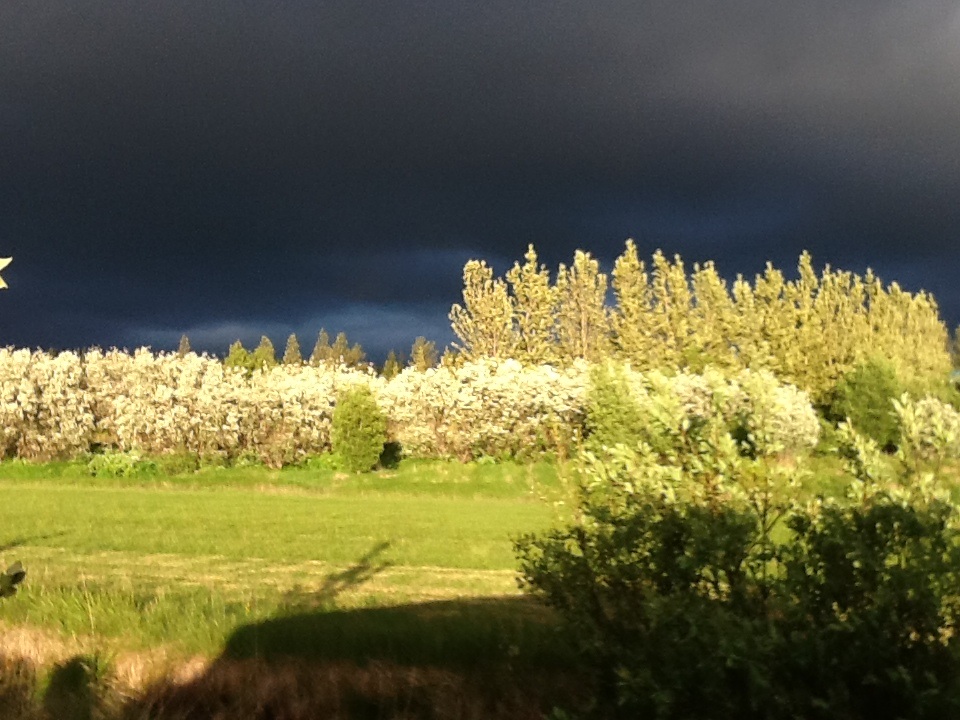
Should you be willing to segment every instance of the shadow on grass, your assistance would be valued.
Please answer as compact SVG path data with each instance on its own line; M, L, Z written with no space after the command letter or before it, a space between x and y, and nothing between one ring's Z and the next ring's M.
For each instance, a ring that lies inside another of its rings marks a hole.
M187 679L165 678L149 687L127 705L123 717L180 720L191 718L228 718L258 720L316 718L352 720L403 718L410 720L541 720L557 707L581 710L589 703L590 687L573 654L542 610L529 600L510 598L433 602L351 610L331 609L295 613L240 628L230 637L222 654L200 674Z
M317 591L288 591L276 617L239 628L227 639L222 656L226 659L295 659L305 661L347 661L358 664L385 662L416 666L430 665L463 668L500 665L568 663L571 659L546 608L529 598L513 596L472 598L346 609L336 607L335 601L341 593L359 587L391 565L380 559L390 545L386 542L375 545L348 569L328 575Z
M375 718L540 719L555 706L582 707L586 690L574 653L546 608L530 599L516 596L448 600L356 609L337 608L333 603L339 593L365 582L388 566L378 559L387 546L379 544L347 570L330 576L316 593L291 593L279 616L238 628L228 639L220 656L197 676L185 679L165 678L127 705L128 716L170 719L210 717L253 718Z
M79 655L61 661L48 670L36 667L33 661L24 658L2 655L0 659L0 717L24 720L113 720L106 701L109 690L106 673L108 667L100 657Z
M330 607L341 593L360 586L392 565L389 561L384 561L379 558L390 548L390 542L382 542L375 545L350 567L343 571L332 573L325 577L319 589L308 592L295 589L285 594L282 605L287 611L306 611L321 608Z
M525 598L503 597L437 601L393 606L352 609L324 609L286 614L240 628L228 639L222 655L226 659L297 659L311 661L347 661L359 664L382 662L415 666L438 666L465 669L504 666L568 666L575 659L544 608Z
M377 545L346 570L331 574L315 593L291 593L279 616L236 629L215 661L172 668L162 676L131 687L115 671L113 659L95 655L75 655L39 672L31 662L0 657L0 716L30 720L185 720L217 718L236 720L378 720L395 717L410 720L541 720L555 707L584 708L590 691L571 651L546 609L529 599L514 597L450 600L354 609L337 608L334 603L339 593L368 581L388 565L380 559L387 545Z

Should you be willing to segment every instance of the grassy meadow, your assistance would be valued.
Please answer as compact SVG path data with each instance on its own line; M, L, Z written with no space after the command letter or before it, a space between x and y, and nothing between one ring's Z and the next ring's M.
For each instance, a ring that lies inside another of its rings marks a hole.
M348 665L350 682L372 667L385 677L403 670L443 668L461 680L483 673L543 672L571 666L574 661L545 609L519 594L511 537L555 524L566 514L570 469L548 462L530 464L403 461L392 469L354 476L320 466L272 470L262 467L211 468L171 475L162 470L121 478L91 476L84 462L37 465L9 461L0 465L0 560L22 560L29 573L18 595L0 604L1 650L34 658L40 667L60 667L76 658L97 658L109 666L111 675L135 673L130 684L146 686L150 678L169 678L191 664L210 672L226 663L292 664L299 671Z

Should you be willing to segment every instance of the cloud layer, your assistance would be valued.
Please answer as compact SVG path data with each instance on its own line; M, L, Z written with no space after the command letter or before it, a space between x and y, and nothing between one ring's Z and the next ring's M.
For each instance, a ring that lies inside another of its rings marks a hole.
M934 289L951 323L960 322L960 292L951 280L960 223L960 16L955 3L829 2L505 2L225 2L134 3L116 0L0 5L0 254L13 254L2 330L6 343L49 346L121 344L136 336L159 346L188 329L324 327L366 333L370 317L392 318L380 338L356 338L381 352L401 337L435 332L458 295L460 268L468 256L488 257L501 271L533 241L552 267L582 246L610 261L630 236L644 248L717 261L724 274L758 271L768 258L790 267L803 247L821 261L861 271L869 265L911 287Z

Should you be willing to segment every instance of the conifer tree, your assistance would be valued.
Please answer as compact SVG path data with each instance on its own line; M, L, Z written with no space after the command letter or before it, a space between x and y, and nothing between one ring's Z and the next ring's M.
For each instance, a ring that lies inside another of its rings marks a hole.
M366 354L359 343L354 343L349 348L344 357L344 361L347 366L354 367L359 367L363 365L366 360Z
M439 356L435 343L431 341L427 341L424 336L418 336L415 340L411 348L409 365L421 372L425 371L436 366L438 362Z
M331 348L331 358L335 364L347 364L347 358L349 351L349 345L345 332L339 332L336 336Z
M607 276L599 271L599 263L588 253L577 250L572 265L568 268L561 263L558 271L556 285L559 303L558 318L559 341L563 356L567 359L583 358L593 361L602 359L609 354L610 344L609 320L605 302L607 287Z
M178 357L182 358L192 351L191 350L189 340L186 334L183 334L180 339L178 348L177 353Z
M463 305L454 304L449 315L453 330L460 342L455 346L464 360L471 360L484 357L500 359L513 357L515 345L515 335L513 325L513 304L503 279L494 279L492 269L483 261L471 260L465 265L463 273Z
M329 350L328 362L343 365L350 367L358 367L365 361L366 355L362 348L358 343L350 344L344 332L339 332Z
M239 339L229 346L228 353L224 361L224 367L235 367L247 369L250 365L250 355Z
M301 365L303 360L298 340L295 333L292 333L287 340L282 362L286 365Z
M266 336L262 336L259 344L250 355L250 365L251 369L268 369L274 367L278 364L275 349L270 339Z
M329 361L331 357L331 349L329 336L325 329L321 329L309 360L310 364L314 366L318 366Z
M390 380L398 375L401 371L401 364L395 351L391 350L388 354L382 369L381 374L386 380Z
M556 361L558 356L556 325L557 317L557 289L551 285L549 272L545 266L538 264L538 256L531 243L526 254L524 266L516 262L506 276L512 294L514 322L516 337L515 357L523 362L533 364L544 364Z

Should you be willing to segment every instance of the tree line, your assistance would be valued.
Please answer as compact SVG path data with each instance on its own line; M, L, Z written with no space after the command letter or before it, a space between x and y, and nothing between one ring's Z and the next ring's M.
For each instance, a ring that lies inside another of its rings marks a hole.
M790 280L770 264L750 282L739 274L731 284L720 277L713 262L695 264L689 272L678 255L671 260L658 250L649 265L639 258L635 243L630 240L608 276L589 253L578 250L569 266L561 264L553 278L530 245L523 264L518 262L501 278L482 260L470 260L463 270L463 302L453 306L449 316L458 341L454 348L461 359L512 358L528 364L566 364L580 357L590 362L611 358L630 363L636 369L700 370L709 365L723 370L766 369L822 399L846 373L871 358L883 357L907 386L919 388L942 382L951 369L948 334L933 297L925 292L909 293L895 283L885 285L869 270L863 276L826 267L818 275L808 252L800 255L796 279Z
M288 336L283 354L278 358L275 347L269 337L262 335L258 345L252 350L247 350L239 339L230 346L224 360L226 367L239 367L250 371L283 365L341 366L360 368L368 365L366 354L359 343L350 344L344 332L339 332L331 343L329 333L321 328L311 354L305 359L295 332ZM422 371L438 365L439 353L435 343L419 335L413 342L408 357L394 350L389 352L383 365L379 367L380 374L389 379L400 373L404 367L410 366ZM184 334L180 340L177 353L182 358L192 351L188 336Z
M636 244L630 239L608 276L589 252L577 250L570 265L561 264L552 275L530 244L524 259L498 278L484 260L471 260L464 266L462 302L453 305L449 317L457 341L441 355L434 343L418 336L407 356L391 350L379 371L389 379L408 366L424 369L482 359L515 359L527 365L565 366L579 358L590 362L611 359L629 363L634 369L686 370L697 372L709 366L733 372L743 369L769 370L823 401L842 378L863 364L880 359L891 367L905 388L920 392L942 383L952 367L949 336L933 297L927 292L909 293L896 283L884 284L870 269L863 276L825 266L818 274L809 253L800 254L795 280L770 264L750 281L739 274L731 283L720 276L713 262L695 263L689 271L678 255L671 260L657 250L648 264L639 258ZM303 356L296 335L290 335L280 359L267 336L250 352L238 340L229 349L224 363L249 369L285 364L336 364L357 367L368 365L365 351L341 332L333 339L322 329L308 358ZM180 355L189 351L189 340L181 338Z

